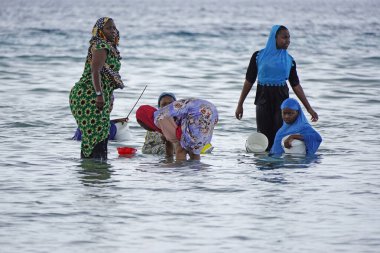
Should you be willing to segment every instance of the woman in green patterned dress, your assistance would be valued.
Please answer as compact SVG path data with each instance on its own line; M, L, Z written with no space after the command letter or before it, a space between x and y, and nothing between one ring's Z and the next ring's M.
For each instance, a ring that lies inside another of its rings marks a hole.
M110 103L113 90L124 87L123 83L119 74L121 57L117 47L119 40L119 33L112 18L104 17L97 20L93 28L84 71L81 78L72 89L70 93L70 108L79 128L82 132L81 153L81 158L107 159L107 148L108 136L110 125Z

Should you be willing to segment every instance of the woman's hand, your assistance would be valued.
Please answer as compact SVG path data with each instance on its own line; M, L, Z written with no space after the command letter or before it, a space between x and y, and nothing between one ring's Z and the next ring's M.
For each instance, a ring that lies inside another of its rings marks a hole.
M297 140L304 141L304 137L300 134L291 134L293 135L289 135L289 136L284 142L284 147L288 149L292 147L292 144L291 144L293 140Z
M103 96L96 96L96 100L95 100L96 102L96 106L98 110L99 108L100 112L103 108L105 103L104 102Z
M241 120L243 116L243 107L242 105L238 105L235 112L235 117L239 120Z
M127 118L120 118L112 120L114 123L120 122L121 123L125 123L129 121L129 119Z
M250 81L245 80L244 83L243 88L241 92L239 100L235 113L235 117L239 120L241 120L243 116L243 105L245 100L253 85L253 83L248 82Z
M284 147L288 149L290 149L292 147L291 143L294 139L291 134L284 142Z
M311 116L311 121L314 122L318 121L318 114L311 108L307 110L308 112L312 117Z
M307 108L308 113L312 116L311 119L312 122L316 122L318 119L318 114L313 110L308 101L304 93L302 86L299 84L300 85L292 86L292 88L293 90L296 95L301 101L305 108Z

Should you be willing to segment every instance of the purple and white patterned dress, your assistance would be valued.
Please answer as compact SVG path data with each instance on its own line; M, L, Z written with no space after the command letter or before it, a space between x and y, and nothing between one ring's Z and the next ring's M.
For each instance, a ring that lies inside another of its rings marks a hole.
M164 119L166 117L173 117L177 125L181 127L182 133L180 141L181 146L186 150L198 155L203 147L207 144L211 142L214 127L218 121L218 113L216 107L211 103L205 100L199 99L180 99L158 110L154 114L154 123L157 125L158 120Z

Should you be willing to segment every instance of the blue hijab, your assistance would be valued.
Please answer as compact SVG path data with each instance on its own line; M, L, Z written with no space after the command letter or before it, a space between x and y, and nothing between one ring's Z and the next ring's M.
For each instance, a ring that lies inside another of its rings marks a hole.
M296 99L291 98L287 98L289 99L284 100L281 106L281 110L287 108L298 111L298 115L296 120L292 124L288 124L284 122L281 128L277 132L275 138L274 143L270 151L270 154L280 155L285 152L281 144L283 138L288 135L293 134L300 134L304 137L304 141L306 148L306 154L308 155L315 154L322 140L321 136L316 132L308 122L299 104Z
M276 44L276 33L280 26L281 25L274 25L271 30L267 43L265 48L259 51L257 58L258 74L258 83L262 85L277 86L281 86L286 85L286 81L289 76L292 64L293 58L288 54L287 50L283 49L277 49Z

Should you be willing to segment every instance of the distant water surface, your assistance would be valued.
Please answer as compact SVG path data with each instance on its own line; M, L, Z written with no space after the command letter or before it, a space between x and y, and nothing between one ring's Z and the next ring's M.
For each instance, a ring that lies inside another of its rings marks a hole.
M154 0L108 1L0 0L0 83L0 164L2 171L0 182L0 252L283 252L380 252L380 141L379 137L380 115L380 34L379 1L310 1L247 1L206 1ZM68 105L69 91L82 74L92 27L97 19L103 16L113 17L121 35L122 75L127 87L114 93L116 97L113 118L126 116L147 83L148 88L139 104L155 104L159 94L164 91L174 92L178 98L197 97L212 101L220 112L220 121L215 130L212 143L215 148L212 154L204 155L201 162L172 163L159 156L143 155L141 151L145 133L131 116L131 141L109 143L109 160L105 163L79 160L80 143L70 140L76 127ZM244 117L242 121L235 120L234 113L251 55L265 45L270 29L273 24L283 24L289 28L291 36L289 51L296 61L301 83L311 104L321 117L314 127L322 134L323 142L316 156L312 158L294 157L272 159L263 154L246 154L244 145L249 133L256 131L254 99L254 89L249 95L244 105ZM140 150L133 158L118 157L116 147L121 145L135 146Z

